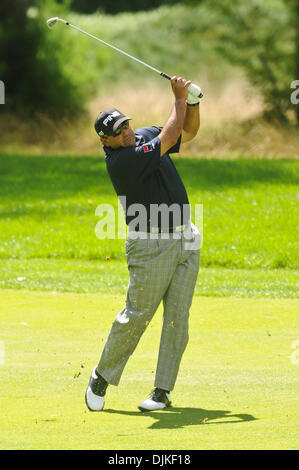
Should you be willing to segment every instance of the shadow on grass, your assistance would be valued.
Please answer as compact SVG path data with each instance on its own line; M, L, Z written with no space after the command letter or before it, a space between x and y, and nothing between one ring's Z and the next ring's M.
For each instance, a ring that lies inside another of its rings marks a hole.
M198 408L171 407L166 410L149 412L130 411L106 409L104 412L114 414L119 414L136 417L141 416L139 417L149 416L155 420L149 427L149 429L171 429L182 428L186 426L218 424L228 424L239 423L257 420L257 418L249 414L230 414L232 411L222 410L210 410Z

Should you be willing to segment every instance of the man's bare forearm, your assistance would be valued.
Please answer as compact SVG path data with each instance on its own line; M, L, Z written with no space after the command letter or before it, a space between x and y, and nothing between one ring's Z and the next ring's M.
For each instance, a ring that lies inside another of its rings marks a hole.
M177 99L173 105L173 107L170 116L165 125L164 128L172 137L174 142L176 142L180 135L185 121L186 106L185 101L184 99Z
M171 114L161 132L158 137L160 138L161 146L161 156L174 145L177 141L179 137L182 132L185 120L186 108L186 102L188 95L188 88L191 82L186 80L181 77L177 78L175 75L171 79L172 90L174 94L175 98L175 102L172 108Z
M193 106L187 106L186 109L185 117L183 125L183 130L188 134L193 136L194 137L197 133L200 127L200 104Z
M159 135L161 143L161 156L171 147L176 143L182 131L184 123L186 110L186 104L184 98L180 98L175 100L171 113L161 132L161 134Z

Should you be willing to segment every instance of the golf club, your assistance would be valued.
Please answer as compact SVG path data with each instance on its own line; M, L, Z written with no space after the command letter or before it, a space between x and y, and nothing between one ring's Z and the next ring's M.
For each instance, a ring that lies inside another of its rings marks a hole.
M169 80L172 78L169 75L157 69L135 57L122 50L117 47L112 45L105 41L87 32L76 26L61 18L57 17L54 17L47 20L47 24L49 28L53 28L57 22L61 22L98 41L106 45L136 61L147 67L152 70L158 73ZM188 88L189 92L195 97L202 98L203 94L199 86L195 85L196 84L191 83Z

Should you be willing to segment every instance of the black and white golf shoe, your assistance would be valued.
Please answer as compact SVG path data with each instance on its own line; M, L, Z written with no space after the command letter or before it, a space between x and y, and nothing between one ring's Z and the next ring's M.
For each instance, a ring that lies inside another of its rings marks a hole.
M92 372L87 389L85 395L85 401L87 406L90 411L100 411L103 409L105 401L105 395L108 384L105 379L98 374L95 367Z
M161 410L167 407L171 407L171 401L170 392L163 390L159 388L155 388L153 392L151 394L148 399L147 399L138 406L139 410L144 411L148 411Z

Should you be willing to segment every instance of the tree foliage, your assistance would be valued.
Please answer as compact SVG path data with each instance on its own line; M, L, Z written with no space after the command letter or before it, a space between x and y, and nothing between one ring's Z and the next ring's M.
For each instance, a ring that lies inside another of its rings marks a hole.
M295 21L296 37L296 47L295 66L295 79L299 81L299 0L293 0L294 2L293 8ZM296 107L296 111L297 121L299 125L299 106L297 103Z
M277 119L281 122L288 122L288 111L294 111L294 106L290 100L290 85L299 71L298 60L299 0L269 0L265 2L260 0L237 0L233 2L229 0L210 0L210 5L220 13L222 18L219 28L219 43L217 47L219 52L234 64L241 66L246 72L249 79L263 95L265 101L267 117Z
M55 54L55 47L51 47L47 37L48 32L42 11L34 8L35 2L30 2L26 0L1 0L0 7L0 79L5 83L6 97L5 110L29 116L39 112L54 114L68 113L77 111L82 105L79 94L73 88L70 82L64 74Z
M130 0L129 2L126 0L71 0L71 8L76 11L82 13L88 13L88 14L96 12L98 10L110 14L116 14L121 12L130 11L136 11L153 9L158 7L162 5L169 5L177 3L180 3L180 0Z

